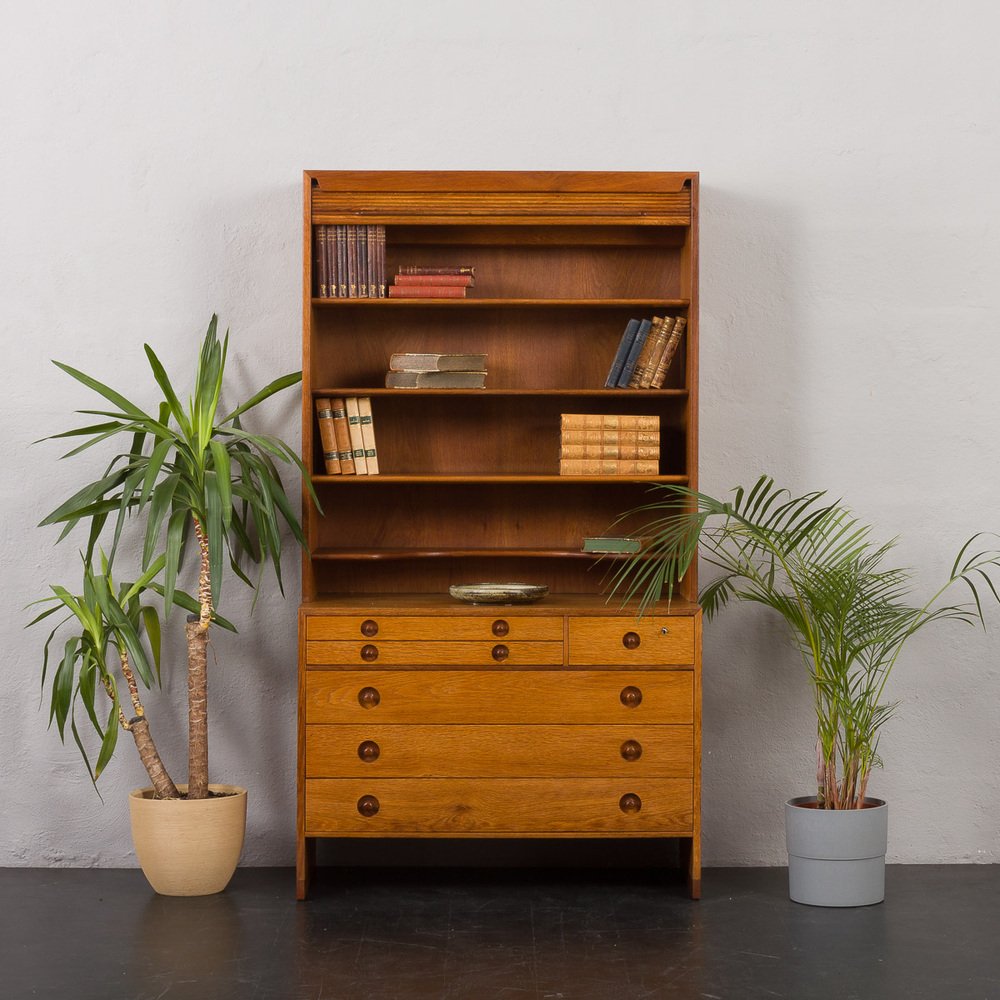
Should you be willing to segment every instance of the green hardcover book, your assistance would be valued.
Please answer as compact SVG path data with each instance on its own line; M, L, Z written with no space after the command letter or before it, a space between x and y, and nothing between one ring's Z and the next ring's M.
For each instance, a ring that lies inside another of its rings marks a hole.
M638 537L616 536L597 536L593 537L584 537L583 542L583 552L625 554L638 552L643 548L644 539Z

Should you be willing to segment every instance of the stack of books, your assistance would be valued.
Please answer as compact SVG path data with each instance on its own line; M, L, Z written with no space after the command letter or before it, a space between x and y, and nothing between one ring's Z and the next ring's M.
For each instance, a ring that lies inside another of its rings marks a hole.
M687 321L685 317L673 317L667 316L644 320L630 319L623 334L605 383L605 388L662 388L668 371L677 353Z
M487 354L478 354L397 353L392 355L385 383L387 388L485 388Z
M314 229L314 261L315 295L320 298L386 298L385 229L384 225L316 225Z
M339 398L319 398L315 400L325 471L327 475L375 475L379 473L378 457L375 439L370 396Z
M659 417L655 415L587 414L563 414L561 416L559 475L603 476L607 475L654 476L659 474L660 442Z
M394 282L388 289L388 297L393 298L465 298L468 289L475 285L475 267L467 265L445 265L441 266L401 265L394 277Z

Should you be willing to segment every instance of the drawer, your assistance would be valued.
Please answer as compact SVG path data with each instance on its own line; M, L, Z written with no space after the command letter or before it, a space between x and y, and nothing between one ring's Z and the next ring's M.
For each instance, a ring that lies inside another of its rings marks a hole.
M582 778L564 780L521 778L515 779L407 778L393 779L310 779L305 782L305 835L442 836L549 835L646 835L691 834L693 830L693 781L687 778L640 779Z
M373 639L368 641L349 640L309 641L306 645L306 662L308 666L361 665L367 663L389 666L404 665L471 666L485 667L539 665L561 665L564 661L563 642L494 640L488 641L382 641Z
M622 725L618 726L498 726L370 725L310 725L306 727L306 777L393 777L582 777L605 776L693 777L693 726Z
M613 664L654 666L659 665L689 665L694 663L694 619L689 616L649 616L638 620L634 616L592 617L569 618L569 661L570 665Z
M410 640L477 640L494 642L498 639L555 641L563 642L563 619L559 617L536 617L509 615L499 612L494 616L387 616L382 614L343 616L311 616L306 619L306 640L376 640L385 641Z
M471 670L435 671L371 670L312 670L305 677L305 718L307 723L378 724L478 724L689 724L693 723L694 687L692 671L567 671L563 670L490 672Z

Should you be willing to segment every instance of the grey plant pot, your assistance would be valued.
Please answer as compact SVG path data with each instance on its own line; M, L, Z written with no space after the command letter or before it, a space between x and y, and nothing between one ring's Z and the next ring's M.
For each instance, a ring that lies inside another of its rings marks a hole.
M884 874L887 839L887 804L882 800L866 798L867 807L859 810L828 810L808 807L803 804L815 802L815 797L805 796L791 799L785 804L786 836L789 859L789 894L793 901L810 905L835 907L864 906L878 903L884 900Z

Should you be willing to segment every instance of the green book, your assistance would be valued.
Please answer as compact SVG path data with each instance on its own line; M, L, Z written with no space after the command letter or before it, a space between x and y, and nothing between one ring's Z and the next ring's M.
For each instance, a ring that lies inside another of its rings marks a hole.
M584 537L583 542L583 551L597 553L637 553L642 549L644 540L639 537L615 536L598 536L594 537Z

